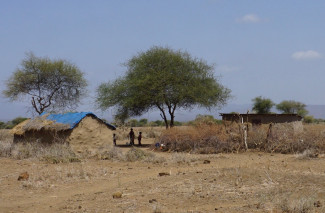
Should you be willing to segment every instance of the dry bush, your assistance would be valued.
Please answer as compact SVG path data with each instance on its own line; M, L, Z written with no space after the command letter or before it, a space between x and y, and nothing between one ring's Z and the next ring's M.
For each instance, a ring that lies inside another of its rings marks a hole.
M12 141L8 140L4 140L0 141L0 157L10 157L11 155L12 150L13 146L13 145Z
M266 152L276 152L285 154L292 153L302 153L306 150L312 150L316 153L325 153L325 136L324 125L320 125L324 127L319 129L319 124L317 127L312 125L305 125L302 131L296 132L294 124L275 124L272 128L271 133L267 134L269 130L265 131L265 126L258 127L260 129L253 130L249 135L248 140L252 139L254 135L259 135L259 142L256 148Z
M125 155L125 160L128 161L132 162L137 161L145 160L147 158L151 158L155 155L152 153L146 152L140 149L132 147Z
M110 147L106 147L103 149L98 150L98 151L95 155L96 158L102 160L120 160L124 159L123 153L122 153L121 149L118 148L114 146L108 146Z
M95 155L94 156L96 159L101 160L123 161L127 161L131 162L140 161L154 163L162 163L166 161L166 159L165 158L156 156L154 153L144 151L140 149L133 147L127 152L125 153L122 152L121 149L114 146L107 146L109 147L102 148L97 150Z
M188 154L182 153L173 153L171 156L171 157L170 161L178 164L189 164L198 160L198 158Z
M42 161L53 163L77 162L81 161L80 160L70 148L68 144L56 143L49 144L45 144L34 142L26 142L24 143L19 143L13 144L13 146L11 152L11 157L18 159L36 158Z
M318 153L313 149L309 149L305 150L301 153L297 153L296 156L297 159L304 160L318 157Z
M44 161L52 163L71 162L78 162L80 161L72 151L67 143L54 143L48 144L33 142L28 142L14 143L12 139L11 140L1 141L0 144L0 157L10 157L16 159L22 159L35 158Z
M293 200L289 200L287 197L283 197L283 199L279 200L277 204L278 208L281 209L282 212L289 213L303 213L314 212L315 208L314 204L315 202L316 201L312 198L310 197L304 197L297 199Z
M164 144L165 150L184 152L207 154L211 153L230 152L238 152L245 149L244 140L244 128L247 128L247 124L226 123L223 125L201 125L193 127L181 128L175 128L169 129L162 133L158 141L160 144ZM279 124L265 125L252 126L251 124L248 125L247 140L248 149L254 149L265 152L272 152L288 154L304 153L307 149L313 152L308 157L316 156L321 153L325 153L325 125L321 124L315 125L306 125L302 128L295 123L286 123L284 124ZM307 151L304 155L308 155Z
M10 132L10 130L4 129L0 129L0 142L4 141L13 140L13 136Z
M182 128L174 128L166 130L160 137L158 142L166 147L166 150L181 152L185 152L207 154L213 153L228 152L237 152L243 148L240 133L232 130L227 133L226 128L222 125L199 125L201 126Z

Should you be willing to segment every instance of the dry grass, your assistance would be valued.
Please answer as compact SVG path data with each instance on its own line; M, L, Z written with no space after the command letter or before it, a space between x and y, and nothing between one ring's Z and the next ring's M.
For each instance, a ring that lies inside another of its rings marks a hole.
M234 123L233 124L219 125L202 125L194 127L182 128L181 129L175 128L167 130L160 136L159 143L165 145L166 150L180 152L199 153L203 154L216 153L231 153L243 151L245 150L243 125ZM271 153L279 153L288 154L303 153L307 150L312 150L314 156L321 153L325 153L325 125L321 124L315 125L306 125L302 128L298 128L293 124L275 124L270 127L269 125L252 126L248 125L247 142L248 148Z
M51 163L73 162L77 162L81 161L77 157L72 151L69 145L65 143L54 143L48 144L33 142L28 142L28 141L20 143L14 143L12 134L9 133L9 131L0 131L0 157L8 157L21 160L22 159L34 158L43 161Z
M104 160L121 161L132 162L139 161L153 163L162 163L166 161L167 160L163 157L159 157L153 153L152 152L144 151L138 148L132 147L125 153L123 153L121 149L114 146L109 146L104 149L100 149L96 151L95 158L97 159Z
M194 127L180 128L182 129L175 128L167 130L163 133L159 139L159 143L164 145L167 148L165 149L180 152L185 152L207 154L226 152L224 153L239 151L241 147L240 135L231 133L227 134L223 125L205 125L207 126Z

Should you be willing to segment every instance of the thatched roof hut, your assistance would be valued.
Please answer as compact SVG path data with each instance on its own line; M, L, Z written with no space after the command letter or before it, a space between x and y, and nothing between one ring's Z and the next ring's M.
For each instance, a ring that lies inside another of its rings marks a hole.
M72 147L76 145L76 151L84 149L83 144L87 148L94 146L99 146L108 143L112 143L112 130L116 129L114 126L100 119L94 114L90 112L82 112L78 113L50 114L44 114L34 119L27 120L19 124L12 129L12 133L14 134L14 142L28 141L45 143L62 142L68 142Z

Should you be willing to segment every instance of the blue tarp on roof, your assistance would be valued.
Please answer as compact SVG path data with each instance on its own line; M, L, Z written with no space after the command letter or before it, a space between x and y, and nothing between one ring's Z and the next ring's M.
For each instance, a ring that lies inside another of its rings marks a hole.
M72 129L84 118L89 115L94 117L100 120L110 128L114 130L116 129L116 127L108 123L107 123L100 119L94 114L90 112L68 112L70 113L58 114L49 114L46 119L54 121L57 123L61 123L70 125L70 129ZM46 115L46 113L42 113L41 115Z

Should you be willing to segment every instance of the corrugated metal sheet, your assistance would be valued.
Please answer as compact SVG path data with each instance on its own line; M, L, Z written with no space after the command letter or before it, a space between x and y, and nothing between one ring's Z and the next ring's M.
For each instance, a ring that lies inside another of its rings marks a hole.
M49 114L46 119L54 121L57 123L60 123L67 124L71 127L69 128L72 129L84 118L89 115L98 119L101 121L110 128L114 130L116 129L116 127L108 123L107 123L100 119L94 114L90 112L68 112L70 113L58 114ZM47 114L45 113L41 114L43 115Z

